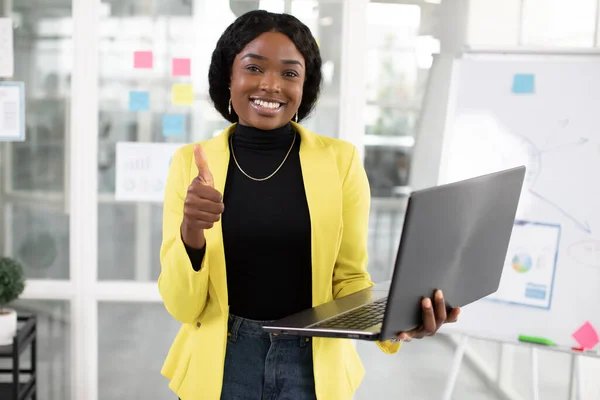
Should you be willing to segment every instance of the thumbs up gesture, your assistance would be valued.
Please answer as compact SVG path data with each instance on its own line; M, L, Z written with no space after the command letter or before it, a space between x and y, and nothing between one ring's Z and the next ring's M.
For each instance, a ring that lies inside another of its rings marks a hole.
M187 246L198 249L203 248L205 244L204 230L212 228L215 222L219 221L224 208L222 194L214 188L214 182L212 174L209 168L206 156L200 144L194 145L194 156L196 165L198 169L198 174L193 180L188 189L184 204L184 215L181 229L182 239Z

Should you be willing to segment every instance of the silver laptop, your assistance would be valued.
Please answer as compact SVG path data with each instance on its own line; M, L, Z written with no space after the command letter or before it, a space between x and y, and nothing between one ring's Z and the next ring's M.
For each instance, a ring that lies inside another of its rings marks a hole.
M413 192L409 198L392 280L287 317L264 326L265 331L279 334L373 340L385 340L395 337L398 332L407 331L422 324L421 299L425 296L431 297L436 289L442 289L449 310L453 307L462 307L497 291L499 285L524 180L526 168L522 166L469 179Z

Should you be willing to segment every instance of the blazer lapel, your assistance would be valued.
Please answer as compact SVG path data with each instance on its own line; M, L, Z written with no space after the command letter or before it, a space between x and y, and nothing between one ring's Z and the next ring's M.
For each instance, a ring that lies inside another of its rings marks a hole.
M332 275L339 244L342 220L342 185L335 154L330 146L324 143L318 136L297 124L292 123L294 127L301 137L300 158L305 189L311 221L312 274L313 290L312 296L313 306L319 305L331 298Z

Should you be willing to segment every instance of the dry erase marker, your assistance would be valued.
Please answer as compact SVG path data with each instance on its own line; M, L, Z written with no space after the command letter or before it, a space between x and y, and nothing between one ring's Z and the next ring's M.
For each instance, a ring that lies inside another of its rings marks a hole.
M538 337L523 335L519 335L519 341L531 343L544 345L549 346L555 346L554 342L548 339Z

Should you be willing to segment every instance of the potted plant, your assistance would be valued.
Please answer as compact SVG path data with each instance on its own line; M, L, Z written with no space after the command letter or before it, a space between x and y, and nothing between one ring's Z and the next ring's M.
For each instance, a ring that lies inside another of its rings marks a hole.
M17 330L17 314L14 309L6 308L7 305L18 298L23 291L25 285L23 268L21 264L11 258L3 257L0 260L0 345L8 345L13 343L13 339Z

